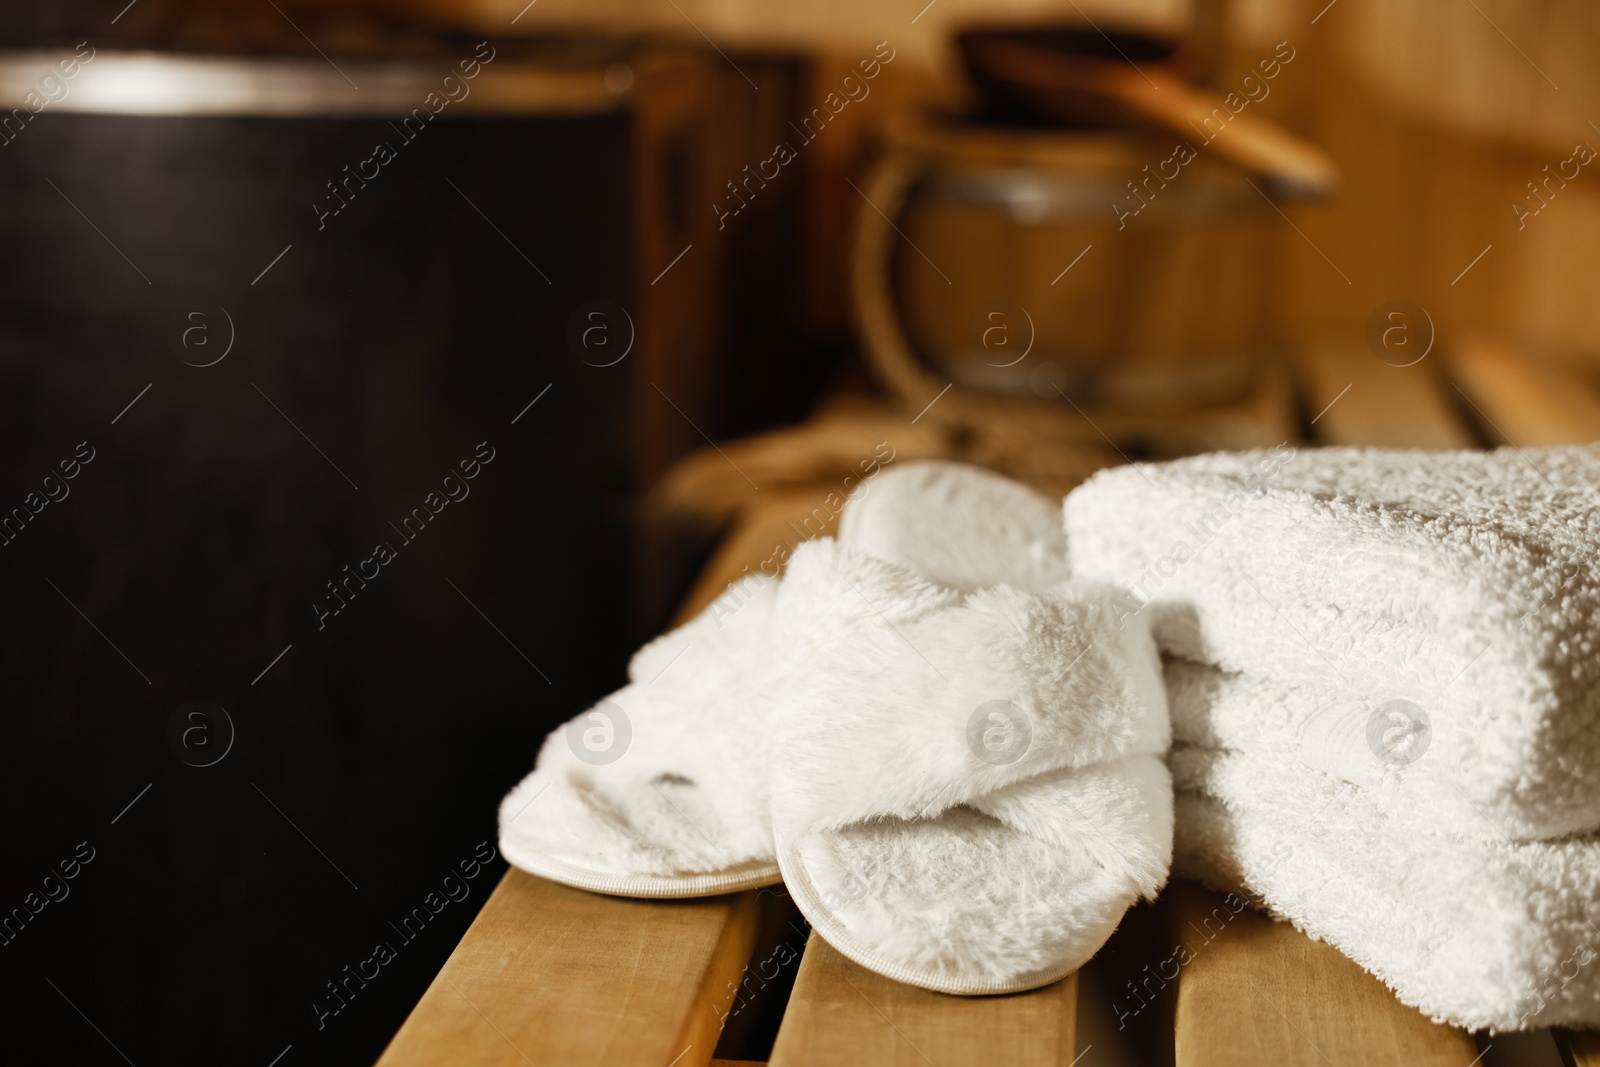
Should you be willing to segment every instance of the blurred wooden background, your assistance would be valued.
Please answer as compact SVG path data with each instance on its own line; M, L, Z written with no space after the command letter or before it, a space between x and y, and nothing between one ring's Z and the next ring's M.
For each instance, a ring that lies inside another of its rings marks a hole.
M815 83L825 88L878 39L890 41L900 56L871 100L840 117L866 133L906 97L948 99L956 91L949 33L974 22L1092 19L1098 24L1174 31L1220 19L1225 46L1214 82L1231 87L1278 41L1288 41L1299 57L1261 106L1264 113L1327 147L1344 171L1342 192L1327 204L1292 208L1278 236L1287 266L1277 327L1284 342L1361 341L1369 313L1388 298L1409 298L1430 311L1445 343L1452 337L1484 333L1511 343L1530 357L1587 368L1593 364L1600 308L1587 281L1600 264L1600 189L1587 168L1555 189L1547 207L1520 228L1513 202L1539 206L1527 183L1539 183L1583 141L1600 150L1600 68L1588 53L1600 35L1600 7L1578 0L1486 0L1448 4L1414 0L1238 0L1224 10L1212 0L912 0L877 5L827 0L540 0L528 9L522 0L410 0L490 27L519 14L516 29L585 27L627 32L705 33L729 48L799 47L816 53ZM812 250L811 305L823 323L838 329L847 321L837 270L844 218L836 217L812 238L827 247ZM831 136L818 142L811 173L815 203L841 217L856 208L841 178L858 159L859 142Z
M1572 180L1545 182L1581 141L1600 149L1600 68L1588 53L1600 35L1600 7L1581 0L1480 0L1449 4L1419 0L907 0L870 4L840 0L281 0L276 6L203 0L141 0L119 19L114 32L190 39L282 36L298 45L286 17L331 51L361 33L362 19L447 26L489 34L598 34L714 42L728 57L800 51L813 61L810 76L817 101L878 41L889 41L897 56L866 100L849 108L806 155L808 221L799 239L805 279L798 293L818 334L847 338L850 318L841 266L857 199L843 179L858 174L873 133L908 100L953 100L962 93L949 36L974 22L1082 21L1196 35L1219 44L1212 82L1230 87L1279 41L1288 41L1298 56L1259 111L1327 147L1344 172L1341 193L1325 204L1292 207L1276 238L1286 265L1275 300L1275 336L1290 346L1342 340L1359 346L1368 314L1386 299L1407 298L1429 310L1445 344L1454 336L1489 334L1533 359L1590 371L1600 313L1586 280L1600 262L1600 192L1587 166ZM62 10L51 8L4 18L55 37L77 32ZM1539 207L1529 182L1549 190L1543 211L1520 220L1514 202Z

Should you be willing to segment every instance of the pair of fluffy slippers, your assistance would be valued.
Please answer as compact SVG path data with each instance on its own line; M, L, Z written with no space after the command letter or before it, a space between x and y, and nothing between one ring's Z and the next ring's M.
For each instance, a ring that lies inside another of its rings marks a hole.
M859 963L894 979L952 994L994 994L1043 986L1077 969L1103 944L1132 902L1155 894L1166 879L1172 852L1172 793L1164 762L1170 732L1157 654L1147 631L1116 614L1107 590L1069 580L1065 539L1054 502L977 467L926 463L888 471L858 490L844 509L839 539L809 542L796 549L781 580L747 577L692 621L640 649L629 666L630 683L550 736L533 771L502 802L501 849L509 861L532 873L597 892L646 897L700 897L784 881L802 913L831 945Z

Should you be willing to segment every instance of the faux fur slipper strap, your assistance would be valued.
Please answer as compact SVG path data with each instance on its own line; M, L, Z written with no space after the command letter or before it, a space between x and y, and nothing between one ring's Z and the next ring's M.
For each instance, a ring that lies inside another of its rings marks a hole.
M773 822L780 865L795 902L835 949L890 977L950 993L999 993L1039 986L1069 973L1096 951L1135 898L1154 894L1165 879L1171 848L1171 787L1159 755L1167 743L1166 711L1154 646L1141 626L1120 627L1103 591L1064 583L1045 593L998 586L966 594L824 539L797 549L777 599L770 636L780 670L769 699L774 730Z
M880 816L926 817L1047 771L1165 749L1165 698L1153 645L1145 630L1119 626L1107 598L1091 588L1062 587L1060 596L998 586L966 595L923 579L909 570L824 539L797 548L777 598L772 634L776 656L792 661L794 676L771 687L781 745L776 776L804 787L785 797L781 820L794 826L835 827Z
M512 864L535 874L591 891L642 897L693 897L777 883L780 876L773 853L768 794L769 727L762 711L760 677L777 582L756 576L735 584L692 621L656 639L636 653L629 667L630 683L548 736L534 770L501 802L500 850Z

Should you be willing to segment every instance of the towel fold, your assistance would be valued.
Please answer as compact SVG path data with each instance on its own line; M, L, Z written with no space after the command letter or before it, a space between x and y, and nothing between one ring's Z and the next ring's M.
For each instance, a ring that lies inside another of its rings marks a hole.
M1600 539L1600 448L1572 448L1445 453L1342 449L1299 452L1282 445L1276 450L1216 455L1102 471L1067 497L1065 517L1074 576L1122 586L1121 614L1148 622L1163 651L1264 680L1290 694L1288 701L1249 700L1302 731L1311 730L1312 765L1360 779L1350 760L1364 715L1388 709L1373 729L1380 738L1409 740L1385 773L1397 797L1445 796L1443 811L1476 806L1510 837L1546 837L1596 828L1600 821L1600 652L1591 621L1600 610L1600 570L1592 557Z
M1314 938L1328 942L1386 983L1400 999L1440 1021L1470 1029L1519 1030L1544 1026L1600 1026L1600 928L1600 834L1581 835L1553 841L1514 842L1498 837L1464 839L1414 834L1376 803L1367 790L1303 767L1234 752L1176 747L1173 758L1177 795L1174 873L1243 893Z
M1286 764L1297 763L1365 788L1374 803L1397 819L1410 819L1423 834L1469 828L1483 836L1503 836L1518 840L1556 837L1600 826L1600 790L1585 790L1582 776L1563 771L1559 752L1543 752L1541 766L1469 760L1468 754L1480 740L1464 730L1461 719L1444 706L1429 714L1413 701L1382 702L1353 696L1340 686L1310 681L1279 681L1251 674L1233 673L1178 658L1169 658L1163 667L1175 743L1238 750Z

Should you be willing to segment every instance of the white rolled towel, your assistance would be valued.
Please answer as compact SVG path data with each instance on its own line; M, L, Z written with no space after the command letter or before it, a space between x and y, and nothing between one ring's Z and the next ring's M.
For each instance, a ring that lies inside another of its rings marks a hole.
M1297 450L1274 449L1104 470L1067 497L1065 521L1074 576L1121 586L1123 618L1147 620L1163 651L1286 686L1314 683L1322 689L1315 699L1347 708L1415 708L1427 722L1439 752L1421 757L1407 776L1460 791L1470 804L1491 808L1507 836L1547 836L1595 828L1600 810L1600 642L1593 620L1600 611L1600 450L1592 447L1443 453L1353 449ZM1269 701L1254 705L1292 711Z
M1518 1030L1553 1026L1600 1027L1600 834L1580 835L1552 841L1513 842L1497 836L1444 836L1413 833L1361 788L1297 765L1237 753L1176 746L1173 755L1176 815L1174 874L1198 879L1219 890L1241 891L1271 913L1342 952L1388 985L1400 999L1439 1021L1471 1029Z

